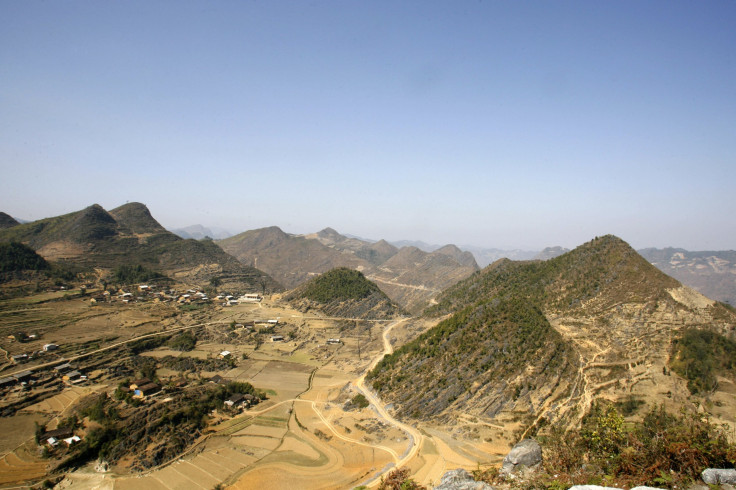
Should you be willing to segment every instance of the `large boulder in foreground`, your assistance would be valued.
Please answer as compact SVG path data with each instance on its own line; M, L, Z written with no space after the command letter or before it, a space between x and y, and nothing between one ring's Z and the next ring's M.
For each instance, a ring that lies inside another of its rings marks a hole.
M510 475L528 469L535 469L542 463L542 449L538 442L532 439L524 439L515 445L506 457L504 458L502 467L500 471L500 475Z
M704 470L701 474L701 478L705 483L710 485L731 484L736 484L736 469L716 469L710 468Z
M492 486L484 482L475 481L470 473L464 469L460 468L446 472L441 479L440 485L434 488L434 490L494 490Z

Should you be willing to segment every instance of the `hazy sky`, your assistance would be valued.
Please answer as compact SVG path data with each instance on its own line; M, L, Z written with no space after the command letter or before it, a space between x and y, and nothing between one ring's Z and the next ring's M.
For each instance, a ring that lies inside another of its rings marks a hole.
M63 214L97 203L109 210L128 201L142 201L166 228L200 224L240 231L273 225L295 234L327 228L366 237L533 249L554 245L573 247L598 235L614 233L636 247L675 245L693 250L736 249L736 1L466 1L279 1L123 2L0 0L0 210L27 220Z

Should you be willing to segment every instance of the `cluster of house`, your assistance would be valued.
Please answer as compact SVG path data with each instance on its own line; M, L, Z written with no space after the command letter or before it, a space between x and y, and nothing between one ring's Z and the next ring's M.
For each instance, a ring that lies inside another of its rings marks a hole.
M243 303L256 303L261 302L263 298L259 294L255 293L246 293L236 298L235 296L228 294L220 294L215 298L219 301L226 301L221 306L232 306Z
M26 386L30 382L32 382L32 378L33 374L31 371L24 371L22 372L18 372L6 377L0 378L0 389L9 388L17 384L21 384L22 386Z
M60 429L48 431L41 435L40 440L52 447L57 447L62 440L68 447L82 440L79 436L74 435L72 428L62 428Z
M57 365L52 368L53 372L66 384L73 385L83 383L87 381L87 376L80 372L76 367L66 361L65 363ZM33 371L28 370L19 372L6 377L0 378L0 389L9 388L17 384L25 387L36 382Z
M17 354L11 356L11 361L16 364L24 363L29 361L35 357L42 355L47 352L51 352L56 350L60 347L56 344L45 344L41 350L35 351L28 353ZM32 340L36 338L36 334L31 334L26 338ZM10 339L15 339L17 335L11 335L7 337Z
M249 408L259 403L261 400L260 398L251 394L240 394L238 393L233 395L223 403L230 408L239 409L244 409ZM226 379L219 375L215 375L209 379L209 383L220 384L227 383Z

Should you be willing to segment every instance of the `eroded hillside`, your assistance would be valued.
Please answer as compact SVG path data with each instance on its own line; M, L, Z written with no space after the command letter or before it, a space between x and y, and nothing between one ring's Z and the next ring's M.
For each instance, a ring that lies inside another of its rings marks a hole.
M608 236L593 240L564 255L545 262L514 262L503 259L447 290L427 313L433 316L450 315L444 321L388 358L371 373L375 387L406 416L449 418L460 412L489 418L499 423L521 422L522 429L543 421L578 420L587 412L594 398L620 399L632 396L647 402L684 404L689 396L684 381L667 369L672 340L686 327L713 329L723 335L733 335L736 316L728 309L683 286L656 269L619 238ZM424 401L426 391L435 395L435 403ZM412 379L410 385L396 379ZM725 410L715 414L728 418ZM485 390L486 396L475 396Z

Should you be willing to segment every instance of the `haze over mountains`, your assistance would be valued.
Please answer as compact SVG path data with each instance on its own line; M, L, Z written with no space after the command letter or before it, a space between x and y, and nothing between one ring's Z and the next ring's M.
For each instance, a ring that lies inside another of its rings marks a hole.
M383 240L372 243L341 235L330 227L312 235L301 236L288 234L276 226L248 231L218 242L224 250L242 262L263 270L290 289L317 275L337 267L345 267L363 272L367 278L375 282L394 301L409 311L417 312L424 308L441 290L479 270L472 255L449 245L432 252L426 252L414 247L397 248Z

